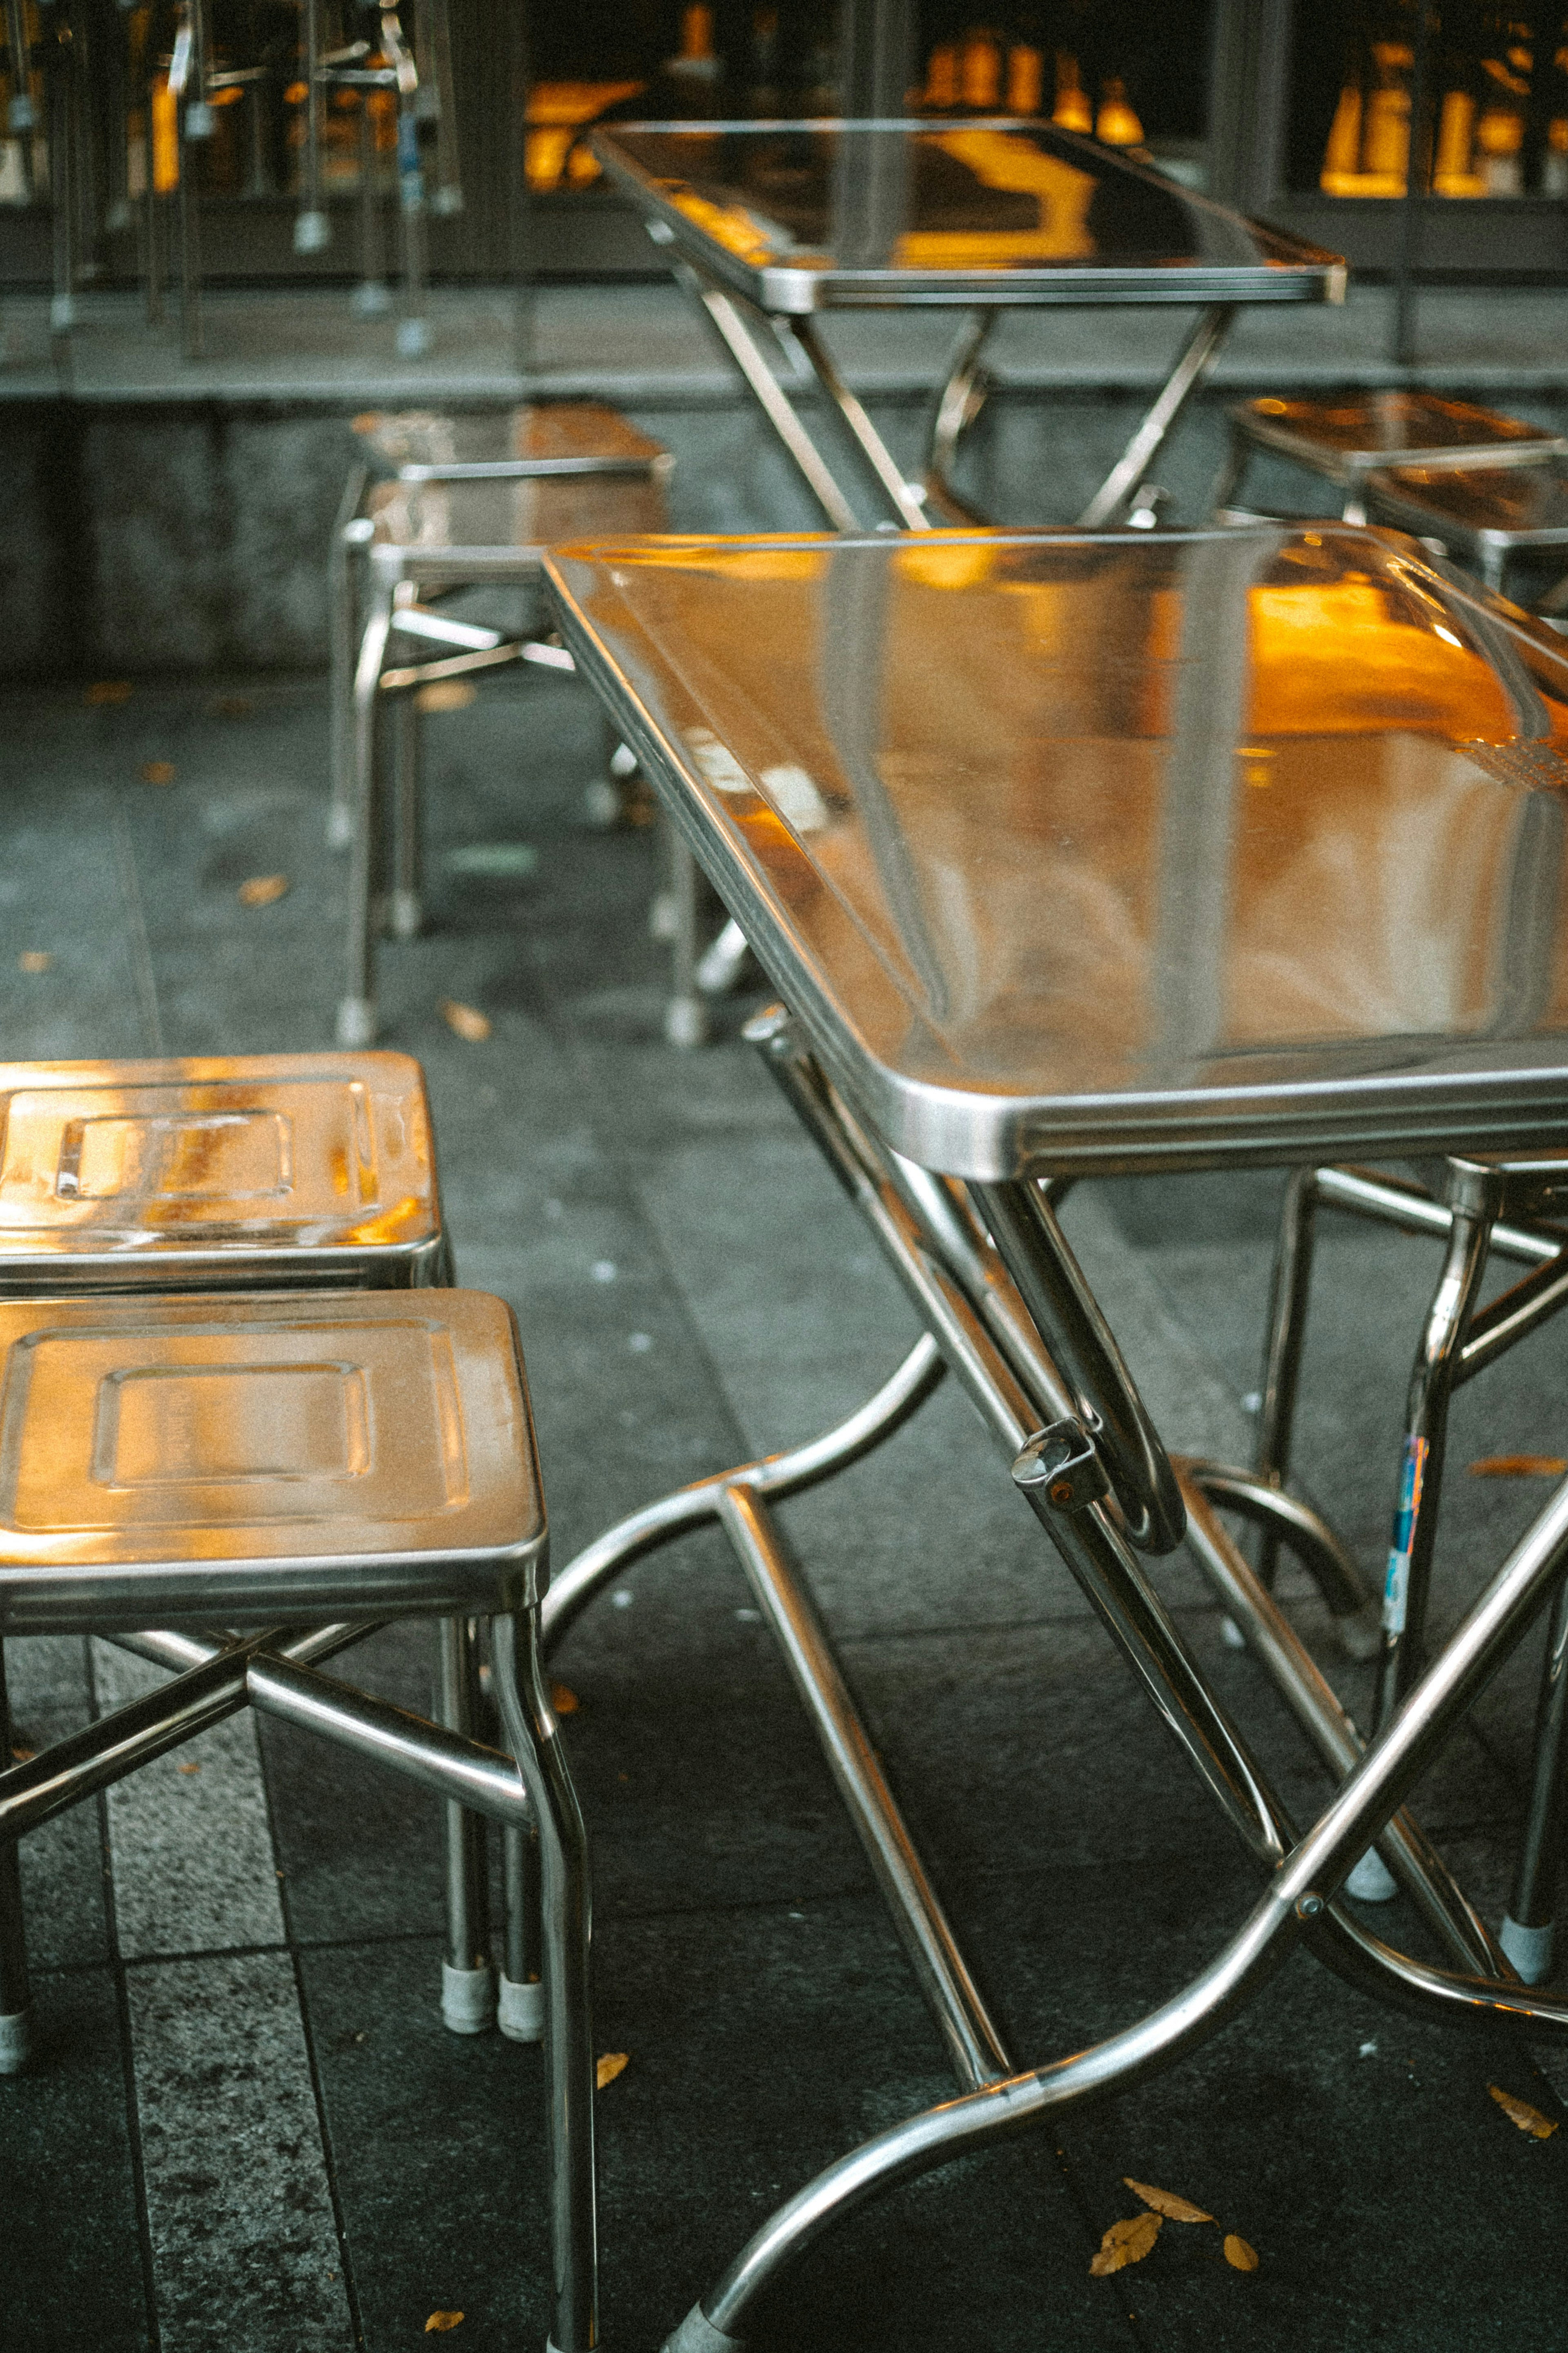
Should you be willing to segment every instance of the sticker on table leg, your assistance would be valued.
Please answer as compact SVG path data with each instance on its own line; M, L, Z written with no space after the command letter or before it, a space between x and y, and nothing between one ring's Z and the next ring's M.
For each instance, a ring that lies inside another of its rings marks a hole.
M1406 1443L1385 1580L1383 1621L1384 1631L1396 1636L1404 1631L1406 1617L1413 1534L1419 1508L1428 1442L1425 1438L1409 1438Z

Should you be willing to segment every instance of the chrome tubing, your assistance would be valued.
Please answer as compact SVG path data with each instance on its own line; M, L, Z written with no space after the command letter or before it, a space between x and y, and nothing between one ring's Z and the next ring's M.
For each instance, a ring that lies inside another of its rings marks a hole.
M589 2353L598 2342L594 2097L596 2084L590 2003L591 1904L586 1839L543 1669L537 1613L492 1620L492 1663L502 1725L530 1797L539 1834L551 2180L551 2235L553 2285L550 2353Z
M739 1485L777 1500L805 1491L857 1462L904 1426L943 1378L947 1368L934 1338L923 1334L896 1371L876 1394L842 1423L797 1448L692 1483L632 1513L579 1552L563 1571L553 1572L540 1611L546 1651L553 1649L594 1597L613 1576L678 1535L717 1517L726 1489Z
M443 2020L454 2031L477 2033L494 2022L495 1988L491 1965L487 1842L482 1820L450 1797L446 1804L445 1836L447 1949L442 1973ZM466 1617L442 1619L436 1627L435 1722L467 1743L473 1742L478 1694L478 1664L473 1627Z
M1265 1473L1203 1461L1188 1463L1187 1470L1211 1501L1227 1507L1287 1545L1312 1577L1348 1653L1359 1661L1374 1655L1381 1641L1378 1605L1368 1594L1356 1561L1327 1522L1312 1508L1274 1483ZM1260 1563L1257 1576L1268 1590Z
M32 2037L32 2006L26 1953L25 1912L22 1900L17 1844L14 1838L0 1839L0 2075L20 2073L30 2054ZM4 1642L0 1641L0 1759L8 1764L13 1755L13 1735L5 1668Z
M1323 1166L1315 1171L1315 1189L1321 1202L1348 1213L1397 1225L1411 1233L1447 1239L1452 1224L1452 1211L1418 1187L1352 1167ZM1531 1265L1543 1264L1561 1255L1565 1241L1504 1220L1494 1225L1491 1246L1496 1254Z
M1526 1982L1534 1984L1546 1976L1553 1958L1554 1920L1565 1812L1563 1778L1568 1761L1568 1585L1565 1581L1555 1600L1542 1668L1536 1721L1531 1794L1514 1881L1499 1940Z
M1385 1729L1364 1753L1321 1819L1277 1871L1270 1887L1223 1953L1182 1992L1131 2027L1083 2052L946 2102L881 2133L824 2171L774 2213L666 2345L666 2353L727 2353L744 2343L744 2320L756 2299L824 2229L885 2188L919 2175L1089 2098L1124 2089L1163 2069L1205 2041L1275 1973L1305 1927L1323 1918L1327 1905L1361 1854L1399 1808L1447 1735L1525 1630L1568 1555L1568 1482L1563 1484ZM1531 2012L1557 2025L1568 2023L1568 2004L1531 2003L1523 1996L1498 2003L1499 2014ZM1413 1982L1436 1976L1415 1966L1407 1973Z
M1235 314L1234 305L1214 305L1204 311L1191 332L1168 378L1114 467L1078 520L1079 530L1100 529L1121 522L1190 400L1210 371L1229 332Z
M1108 1468L1131 1542L1140 1550L1163 1555L1180 1544L1184 1525L1182 1502L1174 1473L1115 1341L1061 1230L1054 1209L1033 1183L1016 1179L970 1187L1003 1260L1050 1355L1065 1373L1076 1400L1078 1415L1090 1430Z
M742 1485L730 1484L721 1496L719 1516L816 1732L839 1795L859 1838L929 2007L943 2035L959 2083L970 2088L1005 2078L1013 2067L907 1831L874 1748L848 1693L815 1606L760 1498Z
M336 1036L339 1046L356 1047L373 1044L376 1031L374 923L379 807L378 714L382 675L393 617L394 585L391 578L374 575L353 680L353 788L351 818L346 990L337 1013Z
M1350 1771L1364 1750L1365 1741L1268 1588L1232 1541L1213 1506L1216 1492L1225 1501L1231 1475L1202 1461L1178 1462L1188 1514L1187 1543L1193 1556L1329 1769L1339 1779ZM1394 1817L1379 1846L1384 1861L1460 1969L1508 1981L1516 1975L1509 1958L1413 1820L1403 1811Z
M1447 1165L1447 1192L1451 1220L1446 1258L1412 1368L1406 1407L1405 1432L1397 1481L1384 1599L1383 1642L1378 1669L1373 1730L1382 1731L1417 1674L1424 1652L1426 1609L1454 1367L1484 1273L1491 1230L1501 1207L1502 1181L1498 1170L1453 1159Z
M508 1756L279 1656L269 1654L255 1658L247 1672L247 1698L262 1712L328 1739L403 1776L437 1797L516 1827L531 1820L531 1802Z
M1294 1171L1287 1187L1271 1275L1267 1342L1254 1457L1256 1469L1272 1488L1281 1488L1288 1472L1311 1276L1316 1206L1319 1195L1315 1171ZM1264 1586L1272 1590L1278 1568L1278 1534L1265 1523L1258 1554L1258 1575Z
M851 391L811 319L792 316L787 322L788 331L805 355L816 377L849 431L903 528L913 533L927 533L934 527L925 510L924 486L907 480L858 396Z

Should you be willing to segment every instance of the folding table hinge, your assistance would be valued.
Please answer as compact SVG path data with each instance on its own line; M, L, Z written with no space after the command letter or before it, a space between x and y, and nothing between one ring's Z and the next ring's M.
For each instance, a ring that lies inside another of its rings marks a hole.
M1103 1499L1110 1491L1110 1482L1089 1435L1079 1420L1069 1417L1038 1430L1026 1443L1011 1466L1014 1482L1036 1498L1041 1494L1052 1508L1064 1513L1078 1512Z

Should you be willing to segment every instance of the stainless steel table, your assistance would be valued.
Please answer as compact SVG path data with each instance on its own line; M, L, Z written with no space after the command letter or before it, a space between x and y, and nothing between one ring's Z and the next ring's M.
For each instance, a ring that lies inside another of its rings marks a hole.
M660 1499L610 1531L560 1576L544 1608L552 1636L631 1558L705 1519L721 1523L775 1631L950 2052L959 2096L879 2133L785 2201L673 2335L677 2353L722 2353L743 2340L752 2303L816 2234L879 2189L1172 2063L1247 2002L1300 1937L1353 1982L1429 2015L1542 2034L1568 2031L1568 1998L1526 1989L1404 1803L1419 1775L1540 1609L1568 1560L1568 1482L1559 1488L1377 1738L1366 1744L1227 1532L1212 1498L1260 1522L1301 1557L1342 1614L1363 1603L1356 1571L1310 1510L1242 1472L1171 1460L1056 1217L1063 1186L1082 1174L1561 1145L1568 1129L1568 894L1562 860L1541 857L1541 815L1568 782L1568 655L1552 636L1435 573L1410 541L1333 524L1175 534L1008 533L606 543L556 551L546 566L568 642L787 1001L752 1025L757 1044L904 1282L927 1333L879 1395L835 1432ZM1021 2068L989 2016L770 1513L773 1503L856 1460L914 1412L946 1368L965 1387L1055 1546L1266 1880L1259 1902L1219 1954L1177 1997L1095 2048ZM1161 1605L1146 1563L1184 1539L1341 1786L1302 1836ZM1341 1903L1343 1882L1373 1840L1438 1942L1436 1965L1392 1950Z
M800 390L823 391L900 526L921 531L945 518L973 519L945 482L960 436L980 403L982 349L999 310L1022 307L1205 305L1148 414L1080 520L1089 527L1121 520L1189 398L1214 363L1238 305L1343 300L1344 262L1198 196L1130 155L1034 119L634 122L595 131L589 143L610 180L637 205L677 276L704 308L766 417L835 528L854 531L859 520L826 454L773 372L782 344ZM925 480L910 480L839 371L815 322L827 311L887 308L957 309L972 311L934 409Z

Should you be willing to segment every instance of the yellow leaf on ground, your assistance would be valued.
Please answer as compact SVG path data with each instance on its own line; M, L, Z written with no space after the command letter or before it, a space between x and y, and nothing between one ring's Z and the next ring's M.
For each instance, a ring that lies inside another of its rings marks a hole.
M491 1035L491 1023L488 1017L477 1008L457 1000L441 999L437 1008L449 1028L458 1036L470 1042L481 1042Z
M192 1776L199 1774L202 1768L198 1762L181 1763L176 1768L182 1775Z
M289 877L281 874L251 877L239 887L237 895L241 903L247 907L260 907L272 904L286 895L290 886Z
M1468 1465L1469 1475L1501 1477L1520 1476L1559 1477L1568 1472L1568 1458L1542 1455L1521 1454L1482 1458Z
M578 1695L569 1687L560 1683L552 1683L550 1691L551 1704L557 1715L564 1715L577 1711L580 1705Z
M1225 2236L1223 2252L1227 2263L1238 2271L1248 2273L1258 2269L1259 2259L1255 2250L1238 2234L1229 2233Z
M1558 2124L1527 2103L1510 2094L1494 2084L1488 2085L1489 2094L1516 2126L1536 2139L1544 2139L1556 2131Z
M1176 2194L1154 2188L1128 2177L1123 2177L1124 2183L1150 2208L1163 2218L1185 2223L1208 2223L1214 2221L1214 2217Z
M24 950L18 956L18 967L22 972L35 975L46 972L50 968L54 960L51 953L40 950Z
M171 785L175 781L176 770L173 763L165 761L151 761L142 764L140 770L141 780L147 784L163 786Z
M90 706L104 706L123 703L131 698L133 690L130 681L102 681L89 685L85 691L84 700Z
M629 2062L629 2053L605 2053L597 2059L595 2072L596 2088L603 2090L625 2071Z
M12 1760L16 1763L23 1763L33 1760L37 1753L35 1749L28 1746L14 1744L11 1750Z
M433 681L416 691L415 699L416 709L422 713L441 713L466 708L477 700L477 689L469 682L458 680Z
M438 2310L431 2313L425 2325L425 2333L445 2333L455 2328L464 2320L464 2312L450 2310Z
M1159 2212L1145 2211L1136 2215L1117 2221L1107 2231L1090 2265L1090 2276L1104 2276L1142 2260L1152 2250L1163 2221Z

